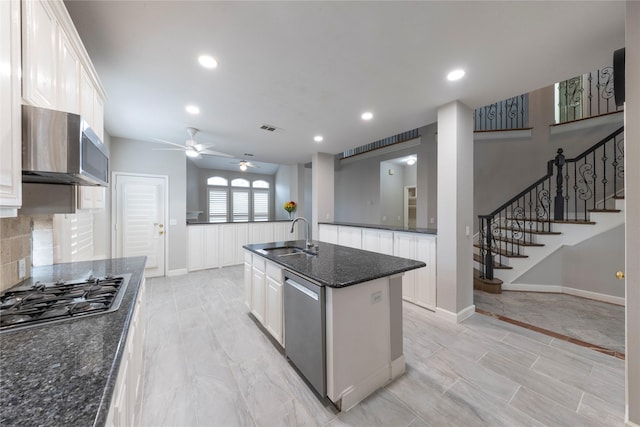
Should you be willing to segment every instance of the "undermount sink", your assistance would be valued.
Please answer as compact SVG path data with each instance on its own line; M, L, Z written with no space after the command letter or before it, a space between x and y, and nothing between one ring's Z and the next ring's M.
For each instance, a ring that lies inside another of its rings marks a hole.
M315 255L309 252L308 252L301 248L297 247L289 246L284 247L278 247L259 249L258 252L275 256L280 257L298 255Z

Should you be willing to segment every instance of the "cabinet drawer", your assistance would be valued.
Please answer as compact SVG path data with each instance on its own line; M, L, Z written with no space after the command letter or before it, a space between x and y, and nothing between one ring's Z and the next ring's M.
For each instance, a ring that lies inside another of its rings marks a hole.
M252 254L252 264L253 268L258 270L259 271L264 273L265 271L265 266L266 260L261 256L256 254Z
M252 263L252 253L246 250L245 249L244 256L244 262L247 264L251 265Z
M270 262L266 262L266 272L267 276L271 278L280 283L282 283L282 268L279 266L275 264Z

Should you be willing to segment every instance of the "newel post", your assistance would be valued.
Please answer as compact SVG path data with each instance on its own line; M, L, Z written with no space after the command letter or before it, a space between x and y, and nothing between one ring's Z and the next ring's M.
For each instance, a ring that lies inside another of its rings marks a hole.
M564 220L564 207L563 184L563 178L562 171L565 164L565 157L563 154L563 150L564 149L560 148L557 150L557 154L555 158L554 163L557 169L556 182L556 195L554 201L554 220Z

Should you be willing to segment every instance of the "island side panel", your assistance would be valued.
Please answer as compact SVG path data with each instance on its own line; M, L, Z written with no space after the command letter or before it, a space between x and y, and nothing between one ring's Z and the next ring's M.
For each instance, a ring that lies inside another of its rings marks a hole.
M391 362L398 361L399 366L392 371L392 379L405 372L403 352L403 318L402 295L402 280L403 274L393 276L389 277L389 294L390 316L390 347Z
M391 330L390 279L387 277L343 288L326 288L327 364L327 396L345 412L367 396L386 384L391 380Z

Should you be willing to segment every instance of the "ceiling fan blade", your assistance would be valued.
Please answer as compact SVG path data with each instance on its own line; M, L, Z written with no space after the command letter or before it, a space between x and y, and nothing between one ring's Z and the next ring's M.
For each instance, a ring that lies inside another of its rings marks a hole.
M186 150L183 148L154 148L151 150L156 151L180 151L184 152Z
M186 148L184 145L178 144L164 140L156 138L151 138L156 141L150 141L153 142L158 142L167 144L179 147L183 149L187 149Z
M215 156L222 157L227 157L232 158L235 156L228 154L219 152L211 150L203 149L205 150L200 150L199 153L202 154Z

